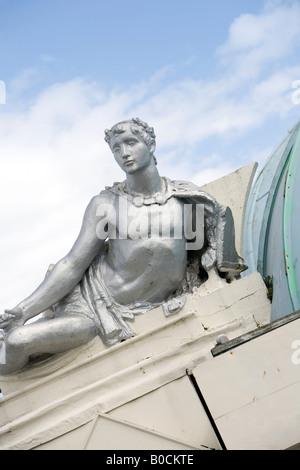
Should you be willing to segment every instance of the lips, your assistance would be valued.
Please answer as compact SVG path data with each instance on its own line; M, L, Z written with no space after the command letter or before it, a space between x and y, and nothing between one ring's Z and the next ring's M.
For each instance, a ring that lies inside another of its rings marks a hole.
M128 165L133 163L135 161L131 160L128 160L124 162L124 165Z

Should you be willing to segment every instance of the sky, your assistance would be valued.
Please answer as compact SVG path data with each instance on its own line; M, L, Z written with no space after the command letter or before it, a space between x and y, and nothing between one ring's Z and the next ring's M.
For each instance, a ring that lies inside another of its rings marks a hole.
M176 179L189 180L200 186L256 161L261 169L278 143L300 118L300 99L294 99L300 83L300 1L294 0L184 0L0 0L0 260L0 309L12 308L31 293L42 281L49 265L56 262L70 250L79 232L84 211L90 199L108 185L124 179L104 139L104 130L123 119L139 117L154 127L157 137L156 155L160 174Z

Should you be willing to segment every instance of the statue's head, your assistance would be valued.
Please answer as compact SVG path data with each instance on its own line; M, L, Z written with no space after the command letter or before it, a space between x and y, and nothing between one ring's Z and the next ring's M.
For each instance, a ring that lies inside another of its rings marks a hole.
M156 142L155 137L156 139L155 133L153 127L151 127L145 122L138 118L134 118L122 121L114 125L110 130L108 129L105 130L105 141L111 146L112 137L121 134L125 131L124 125L129 125L132 133L140 138L149 148L154 146L155 149ZM156 157L153 155L154 160L156 165L157 163Z

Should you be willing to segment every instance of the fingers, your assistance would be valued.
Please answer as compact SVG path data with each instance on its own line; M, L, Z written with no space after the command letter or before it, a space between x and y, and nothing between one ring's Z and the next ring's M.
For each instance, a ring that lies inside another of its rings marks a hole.
M4 310L5 314L8 314L13 315L13 310L11 309L6 309Z
M19 326L19 324L22 324L21 317L22 317L21 310L20 310L16 308L11 310L7 309L6 309L2 315L0 312L0 329L4 329L6 330L15 327Z
M15 317L14 315L5 311L5 313L4 314L0 314L0 328L3 329L4 329L10 326L13 321Z
M0 321L6 321L15 317L15 315L8 312L10 311L6 310L5 309L5 313L1 315L0 316Z

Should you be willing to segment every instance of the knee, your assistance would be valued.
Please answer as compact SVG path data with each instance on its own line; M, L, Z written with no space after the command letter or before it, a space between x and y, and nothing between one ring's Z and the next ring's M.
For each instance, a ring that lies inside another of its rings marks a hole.
M2 351L2 355L0 367L0 375L6 375L17 371L23 368L26 364L28 360L28 356L26 353L26 336L23 331L23 327L19 327L5 333L4 344L4 354Z
M24 327L18 327L7 333L5 340L6 347L8 351L15 351L20 353L24 350L25 346L28 342L29 338Z

